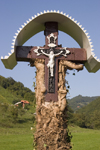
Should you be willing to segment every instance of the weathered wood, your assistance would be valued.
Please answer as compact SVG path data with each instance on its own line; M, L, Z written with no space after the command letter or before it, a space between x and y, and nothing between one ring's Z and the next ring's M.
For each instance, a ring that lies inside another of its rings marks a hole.
M33 51L38 47L34 46L35 47L29 46L17 46L16 49L16 57L17 61L23 61L30 62L30 60L38 58L44 59L48 58L46 56L41 54L40 56L36 56L38 55ZM65 57L61 55L56 57L60 60L62 59L65 60L66 60L78 62L81 63L79 62L84 63L86 60L87 62L86 50L82 48L68 48L66 49L70 50L71 53L66 57ZM58 47L56 47L55 52L60 48ZM42 48L47 49L47 47L39 47Z
M34 67L34 63L35 59L44 59L45 61L45 88L46 86L45 99L47 101L52 101L50 100L57 101L58 99L58 70L59 62L60 60L64 60L71 61L77 63L81 63L83 64L86 60L87 62L86 50L82 48L65 48L71 52L66 56L68 57L63 56L64 53L65 55L66 49L58 45L58 23L56 22L48 22L46 23L45 24L45 29L44 33L45 37L45 46L43 47L31 46L17 46L16 49L16 57L17 61L23 61L30 62L32 67L33 65ZM61 55L56 56L54 60L55 63L54 68L54 76L52 77L50 76L50 72L48 67L47 69L48 60L49 62L49 57L48 57L42 53L41 52L41 48L47 54L49 54L52 48L54 54L58 54L62 49L64 51L61 54ZM37 49L39 50L39 56L38 56L35 51ZM49 44L54 44L54 47L49 46Z

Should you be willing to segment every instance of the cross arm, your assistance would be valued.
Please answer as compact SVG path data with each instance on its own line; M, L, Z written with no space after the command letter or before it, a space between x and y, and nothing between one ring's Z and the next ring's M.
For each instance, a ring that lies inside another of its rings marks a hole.
M33 51L38 48L36 46L32 47L34 46L17 46L16 49L16 53L15 51L16 55L16 60L19 61L24 61L28 62L33 59L33 60L37 58L41 58L42 59L43 58L44 60L45 56L46 55L43 55L37 56L37 54ZM41 48L43 48L42 46Z
M16 60L19 61L29 61L28 54L29 54L32 47L33 46L17 46L16 49L16 53L15 51L16 56Z
M71 52L66 56L68 57L62 56L61 55L57 57L59 58L57 59L67 60L71 61L80 62L81 63L82 62L86 62L87 60L87 54L85 49L83 48L65 48ZM58 48L62 50L64 48ZM62 54L63 54L63 53L62 52Z
M45 59L47 57L41 53L40 57L39 55L38 57L34 50L35 50L39 47L33 46L35 47L31 46L17 46L16 49L16 53L15 51L16 55L16 60L19 61L23 61L30 62L28 61L33 60L37 58ZM67 60L72 61L79 62L83 63L81 62L86 62L87 60L87 54L85 49L81 48L66 48L66 49L70 51L70 53L66 56L68 57L66 57L62 55L57 56L58 59ZM55 55L63 50L64 48L62 48L56 47L55 50ZM40 47L40 49L45 49L48 47ZM62 53L63 55L63 52Z

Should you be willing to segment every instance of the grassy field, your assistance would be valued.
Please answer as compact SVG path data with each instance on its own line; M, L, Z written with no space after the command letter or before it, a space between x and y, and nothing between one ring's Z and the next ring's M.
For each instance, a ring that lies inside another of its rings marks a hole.
M0 150L33 150L33 134L31 130L29 129L31 128L10 128L6 129L4 128L0 128Z
M85 129L77 127L69 127L69 128L71 132L73 137L72 140L73 149L71 150L100 150L100 130Z
M24 128L0 128L0 150L33 150L33 131L31 131L29 125L27 128L27 126ZM77 127L69 127L70 131L71 131L73 136L72 141L73 149L71 150L100 150L100 130L96 130L84 129Z

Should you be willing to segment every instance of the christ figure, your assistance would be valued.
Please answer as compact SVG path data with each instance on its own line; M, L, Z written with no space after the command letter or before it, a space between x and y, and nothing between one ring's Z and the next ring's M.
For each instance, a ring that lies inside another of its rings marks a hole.
M42 49L41 52L45 55L49 57L49 61L47 65L48 68L50 68L50 72L52 77L53 77L53 72L54 64L54 60L55 56L61 55L60 54L64 51L60 51L60 52L56 54L55 55L53 51L50 52L50 54L45 53Z

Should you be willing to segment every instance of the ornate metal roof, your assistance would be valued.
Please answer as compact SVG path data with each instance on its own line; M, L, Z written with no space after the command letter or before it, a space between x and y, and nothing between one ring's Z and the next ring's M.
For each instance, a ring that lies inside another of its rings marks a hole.
M87 55L87 62L84 64L86 68L89 72L95 72L99 70L100 68L100 60L95 57L94 58L95 54L93 52L93 46L90 37L86 31L82 26L82 25L75 20L70 16L65 14L65 13L57 11L53 10L55 11L50 10L52 11L46 11L39 13L24 23L15 34L11 48L12 48L11 53L8 53L8 56L2 57L1 58L2 61L6 68L11 69L13 69L16 65L17 63L15 55L16 47L17 46L21 46L29 39L36 34L45 29L44 23L46 22L55 21L53 22L58 22L58 30L62 31L71 36L80 46L82 48L86 49Z

